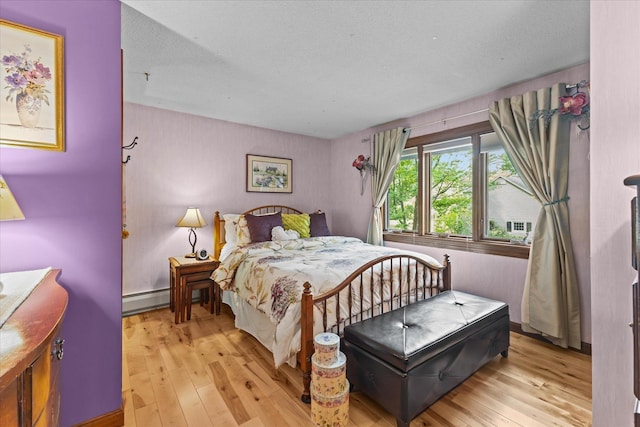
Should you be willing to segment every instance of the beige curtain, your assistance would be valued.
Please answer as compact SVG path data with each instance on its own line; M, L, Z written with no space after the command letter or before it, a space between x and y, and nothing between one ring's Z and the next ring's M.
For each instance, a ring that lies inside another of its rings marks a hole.
M549 110L559 107L559 96L565 95L565 84L557 84L552 87L494 102L489 109L490 121L512 162L542 206L538 216L531 247L522 305L522 327L525 331L541 334L558 346L581 349L579 293L570 233L567 190L568 182L570 121L556 113L547 125L543 116L530 127L530 119L537 110Z
M376 245L383 245L383 229L381 208L384 203L397 166L401 158L401 156L410 133L410 129L400 127L375 134L373 145L373 163L374 169L371 174L372 186L372 195L373 207L368 229L367 242Z

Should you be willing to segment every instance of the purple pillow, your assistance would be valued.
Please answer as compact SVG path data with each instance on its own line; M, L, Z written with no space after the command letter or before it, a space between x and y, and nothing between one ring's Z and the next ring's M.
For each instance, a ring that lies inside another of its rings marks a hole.
M319 213L315 213L309 214L310 218L310 233L311 237L327 236L331 235L330 231L327 225L324 211Z
M267 241L271 241L271 231L273 227L279 226L283 226L281 214L282 213L278 212L274 214L262 215L256 215L246 214L245 218L247 222L252 243Z

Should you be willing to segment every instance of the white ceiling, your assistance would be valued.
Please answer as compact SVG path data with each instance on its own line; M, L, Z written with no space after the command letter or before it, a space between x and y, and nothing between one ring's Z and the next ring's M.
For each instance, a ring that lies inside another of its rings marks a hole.
M122 0L122 43L124 58L124 101L266 128L329 139L481 95L512 84L587 62L589 58L589 1L558 0L356 1L256 1Z

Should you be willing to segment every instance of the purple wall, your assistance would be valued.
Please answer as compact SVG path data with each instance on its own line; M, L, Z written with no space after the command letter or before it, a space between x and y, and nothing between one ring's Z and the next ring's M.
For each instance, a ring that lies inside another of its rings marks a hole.
M69 294L69 304L63 328L65 344L61 383L62 397L61 425L69 426L121 408L121 281L120 184L121 105L120 94L120 3L115 0L71 1L1 1L0 18L63 35L65 44L66 152L50 152L34 149L0 148L0 171L9 184L27 219L0 223L0 272L19 271L49 266L62 269L60 281Z

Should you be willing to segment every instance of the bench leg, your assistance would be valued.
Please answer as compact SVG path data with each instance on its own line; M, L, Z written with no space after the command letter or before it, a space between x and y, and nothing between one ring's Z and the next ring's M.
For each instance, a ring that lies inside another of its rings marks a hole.
M508 349L505 350L500 353L503 358L507 358L508 356Z
M397 427L410 427L410 421L406 423L398 418L396 419L397 423Z

